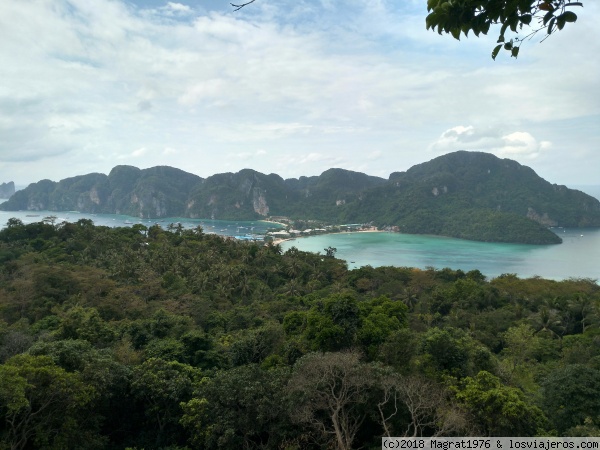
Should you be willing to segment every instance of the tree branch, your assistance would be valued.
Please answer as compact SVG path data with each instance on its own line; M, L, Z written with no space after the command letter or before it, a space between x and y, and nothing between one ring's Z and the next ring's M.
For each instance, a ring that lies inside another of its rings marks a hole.
M256 0L251 0L245 3L239 4L240 5L236 4L230 3L232 7L233 6L235 8L234 11L237 11L250 4L254 2Z

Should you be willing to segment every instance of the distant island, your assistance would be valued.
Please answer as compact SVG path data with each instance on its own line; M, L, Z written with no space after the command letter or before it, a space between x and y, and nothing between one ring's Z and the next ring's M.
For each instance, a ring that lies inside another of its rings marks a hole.
M0 199L9 199L15 192L15 185L13 181L11 181L7 183L1 183L0 186Z
M68 178L58 182L43 180L15 193L8 201L0 205L0 210L63 211L75 210L88 213L125 214L142 218L182 217L227 220L255 220L275 216L283 216L298 220L317 220L329 223L367 223L380 228L392 228L404 233L440 235L480 241L537 244L554 244L562 241L549 227L600 227L600 201L582 192L548 182L540 177L530 168L508 159L502 159L487 153L458 151L412 167L405 172L394 172L387 179L341 169L330 169L317 176L284 179L276 174L266 175L248 168L235 173L223 173L204 178L172 167L162 166L145 169L122 165L114 167L108 175L95 173Z

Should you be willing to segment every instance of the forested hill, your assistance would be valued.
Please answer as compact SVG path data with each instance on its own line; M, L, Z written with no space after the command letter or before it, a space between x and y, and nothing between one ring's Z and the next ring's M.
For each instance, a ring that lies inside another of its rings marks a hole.
M372 222L379 226L397 226L402 232L435 234L485 241L533 243L557 243L561 240L546 227L553 226L600 226L600 202L587 194L545 181L531 169L511 160L498 158L486 153L461 151L445 155L411 168L407 171L392 173L388 180L342 169L330 169L317 176L286 180L275 174L267 175L248 169L235 173L216 174L205 179L172 167L156 167L142 170L129 166L117 166L107 175L95 173L66 179L59 182L43 180L15 193L11 199L0 206L1 210L77 210L89 213L115 213L147 218L176 217L209 218L228 220L254 220L269 216L287 216L298 219L317 219L332 222Z
M488 281L480 272L367 266L350 271L342 260L292 248L283 253L279 246L242 242L203 233L201 228L167 231L157 225L117 228L97 227L89 220L54 225L42 222L26 225L14 218L0 233L0 449L115 449L224 450L236 449L341 450L381 448L381 436L600 436L600 286L590 279L546 280L540 278L520 279L510 273Z
M414 166L405 172L391 173L388 183L366 192L356 201L346 205L346 219L350 221L362 221L374 216L376 224L394 224L407 233L424 233L487 241L534 243L551 243L558 238L546 228L550 226L575 227L600 226L600 201L582 192L548 182L539 176L530 168L508 159L501 159L486 153L459 151L442 156L425 163Z
M296 217L334 219L336 214L331 214L332 206L358 196L361 192L386 183L385 179L341 169L330 169L317 176L286 180L275 174L266 175L247 168L236 173L217 174L205 179L172 167L163 166L140 170L131 166L117 166L107 175L95 173L65 179L58 182L43 180L29 185L26 189L16 192L10 200L0 205L1 210L44 210L55 211L76 210L89 213L125 214L143 218L177 217L210 218L225 220L252 220L272 215L283 215Z

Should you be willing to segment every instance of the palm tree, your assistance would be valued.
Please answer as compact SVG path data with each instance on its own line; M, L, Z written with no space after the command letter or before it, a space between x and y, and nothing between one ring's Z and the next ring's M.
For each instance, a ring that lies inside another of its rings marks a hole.
M210 289L211 285L211 279L207 273L203 272L204 273L199 273L195 275L192 279L192 289L194 293L201 293L205 292Z
M239 288L241 295L245 298L252 294L253 288L253 287L247 275L243 275L240 279L238 288Z
M301 293L301 287L300 283L296 280L292 278L284 287L284 291L283 293L290 296L299 296Z
M417 291L412 288L409 286L405 288L404 287L402 294L401 301L408 307L411 312L415 309L414 308L418 302Z
M287 263L286 272L289 276L293 278L297 278L301 271L301 265L299 261L295 258L293 258Z
M216 295L221 298L229 300L231 297L232 290L230 286L226 284L222 283L218 283L216 286L215 291Z
M561 338L561 335L564 330L561 324L562 322L557 310L551 308L546 305L543 305L536 314L533 315L533 326L535 330L535 334L542 332L546 333L552 336L552 337Z
M569 309L574 314L574 318L581 324L583 334L590 326L596 317L596 305L592 299L586 294L578 294L569 301Z

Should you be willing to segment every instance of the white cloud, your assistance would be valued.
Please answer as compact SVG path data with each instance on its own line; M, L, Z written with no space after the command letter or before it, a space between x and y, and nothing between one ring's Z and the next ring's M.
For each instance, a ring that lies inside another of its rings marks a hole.
M264 141L279 140L296 135L304 135L311 132L313 128L311 125L298 123L266 123L258 124L254 123L242 124L231 123L226 125L220 124L205 130L205 132L217 141L239 143L259 141Z
M535 159L545 150L549 149L553 145L548 141L539 141L528 132L516 131L508 133L496 128L478 129L473 126L464 126L460 125L447 130L434 142L429 146L430 150L436 153L447 153L460 150L482 151L492 153L500 157L506 157L514 159Z
M263 157L263 156L267 155L267 151L261 149L253 152L248 151L246 152L240 152L233 154L231 154L227 155L231 158L235 158L237 160L243 161L247 161L256 160Z
M192 9L187 5L182 4L180 3L172 2L168 2L167 5L162 8L163 10L178 14L190 14L192 13Z
M143 156L148 155L149 151L146 147L141 147L139 148L134 150L126 154L124 153L119 154L115 157L118 159L124 160L125 159L131 159L140 158Z
M352 0L342 3L325 0L258 2L233 14L228 3L206 2L193 6L171 1L150 10L142 0L70 0L66 2L31 0L0 2L0 60L3 66L0 89L0 161L10 161L11 168L0 168L0 181L18 174L36 182L40 178L72 176L82 172L109 171L120 159L135 158L131 149L148 149L134 161L145 166L169 164L206 176L234 166L236 161L224 161L223 155L239 155L258 170L292 176L317 174L333 165L362 168L371 173L391 172L428 159L427 147L438 153L462 148L492 152L507 157L543 159L549 175L579 180L578 164L592 183L593 172L588 169L600 145L596 126L600 117L600 60L592 57L600 50L600 32L595 25L600 17L599 5L588 4L577 22L543 44L527 43L517 61L502 56L494 63L489 56L495 36L458 41L424 30L424 1ZM568 172L558 154L571 153ZM455 124L470 124L471 129L453 128ZM259 158L259 151L268 152L270 158ZM433 143L440 130L448 130Z
M304 164L308 162L317 162L329 159L331 159L324 155L319 153L314 152L306 155L302 157L299 161L300 164Z
M376 150L368 153L366 157L367 157L368 160L375 160L381 158L383 154L383 152L378 150Z
M142 156L146 154L148 150L144 147L137 149L130 154L134 157L138 157Z
M193 105L204 101L217 99L225 93L226 87L226 81L222 79L211 79L209 80L199 82L188 88L179 98L179 102L184 105Z
M339 167L340 164L344 165L348 162L342 156L328 155L316 152L304 153L306 154L298 153L287 153L278 157L278 163L279 167L288 169L299 165L308 168L310 174L318 174L327 169L333 167ZM321 170L315 169L315 167L325 167Z

